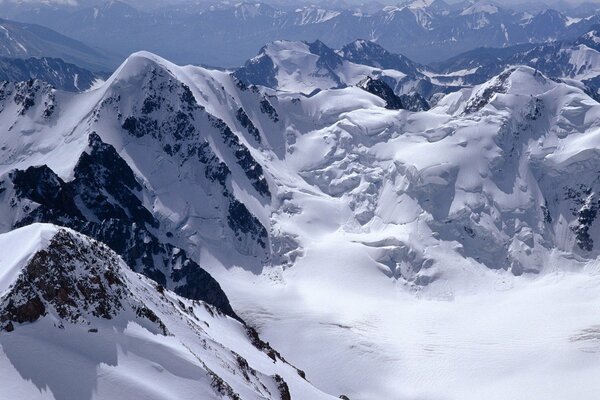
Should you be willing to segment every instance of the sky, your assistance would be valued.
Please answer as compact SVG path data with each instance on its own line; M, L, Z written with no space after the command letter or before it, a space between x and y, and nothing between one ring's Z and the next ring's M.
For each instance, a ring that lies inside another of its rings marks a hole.
M509 7L516 6L521 8L536 5L545 4L553 8L561 9L579 5L586 3L592 5L600 5L600 0L502 0L489 0L489 1L502 6ZM93 2L95 0L0 0L0 4L11 3L27 3L31 4L40 3L46 4L75 5ZM147 4L151 7L161 3L165 4L178 4L186 2L210 2L219 0L146 0L142 1L138 0L120 0L127 3L135 3L136 7L143 8L143 4ZM388 5L395 5L411 0L340 0L346 3L353 4L378 3ZM244 0L251 2L263 1L266 3L290 3L288 4L313 2L315 4L327 3L316 0ZM463 0L444 0L448 3L455 3L465 1ZM232 4L243 0L230 0Z

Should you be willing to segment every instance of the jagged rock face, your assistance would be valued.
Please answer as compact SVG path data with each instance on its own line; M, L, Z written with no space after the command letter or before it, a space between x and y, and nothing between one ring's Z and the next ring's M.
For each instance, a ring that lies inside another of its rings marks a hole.
M259 55L247 61L244 66L238 69L234 72L234 76L246 85L253 84L269 87L274 87L278 84L276 76L277 70L271 58L265 54L265 48L261 48Z
M405 109L412 111L426 111L431 108L429 104L426 99L417 92L413 92L399 96L401 103Z
M200 199L190 198L198 209L215 221L211 227L193 226L189 229L204 229L203 234L213 240L215 228L221 230L227 244L243 255L263 260L268 259L270 250L268 230L234 193L234 177L267 203L271 195L265 172L244 143L224 121L210 114L197 103L189 87L177 79L166 68L150 63L136 77L140 82L141 96L128 97L127 82L118 81L96 106L86 122L90 130L88 146L80 155L71 173L72 179L65 181L45 165L11 172L4 183L13 187L12 198L13 226L22 226L35 222L50 222L73 228L105 243L120 255L131 267L184 296L209 302L232 316L236 316L218 283L180 248L182 239L175 236L179 225L186 224L184 210L177 210L182 216L175 226L165 224L165 216L157 213L146 200L157 196L148 180L152 172L146 171L149 177L137 176L127 162L92 129L97 126L101 135L106 129L106 124L117 123L120 127L119 134L131 141L153 147L193 177L195 186L200 181ZM21 110L39 113L43 97L41 86L32 81L28 84L6 85L4 103ZM240 122L258 142L261 134L243 110L239 114ZM178 180L183 172L175 170L167 179ZM272 119L277 117L276 110L268 107ZM40 123L48 119L38 115Z
M257 129L252 121L243 109L244 108L239 108L236 113L236 118L243 127L247 129L249 134L255 139L257 143L261 143L261 138L259 130Z
M590 28L590 30L575 40L574 45L584 45L592 49L600 50L600 25L595 25Z
M344 58L358 64L368 65L379 68L388 69L393 69L404 73L408 75L421 75L419 71L419 66L407 58L399 54L395 54L388 51L379 45L371 41L363 40L357 40L342 47L338 52Z
M279 120L279 116L276 110L272 105L266 96L260 102L260 108L261 112L265 114L276 124Z
M181 295L193 299L202 300L214 305L230 316L235 316L227 298L217 282L182 250L168 243L167 238L159 238L155 232L160 229L160 223L143 205L139 197L142 189L130 167L116 152L113 147L102 142L98 135L92 133L89 140L89 150L83 153L74 170L74 180L65 182L46 166L29 168L24 171L18 170L11 173L9 178L16 196L10 201L14 209L20 209L22 217L14 223L16 227L38 222L53 223L72 228L105 243L125 260L131 267Z
M12 102L16 106L18 115L23 116L32 108L37 105L41 105L41 107L36 107L36 112L40 114L37 116L47 120L55 113L55 95L52 87L46 83L39 80L29 80L15 83L9 82L0 82L0 112L10 107Z
M497 93L505 93L507 89L507 80L514 70L515 69L508 69L493 80L491 84L485 86L473 97L469 101L466 105L464 111L465 114L473 113L478 111L485 107Z
M343 63L343 59L331 49L322 42L318 40L311 43L307 43L309 51L313 54L318 56L317 66L320 68L327 69L333 72L336 68L340 67Z
M159 145L164 153L183 168L191 170L190 174L203 174L206 180L203 184L211 206L216 208L221 219L226 222L225 228L231 230L231 244L243 254L256 256L264 259L268 258L268 232L261 223L235 195L232 185L232 169L240 168L248 183L265 202L270 200L270 190L262 166L256 161L247 147L224 121L212 115L197 103L189 87L177 79L166 68L151 64L137 77L143 94L142 98L130 98L120 95L120 84L126 87L127 83L118 83L110 96L105 99L96 111L95 121L101 123L107 118L112 119L116 113L123 129L141 142L153 146ZM255 138L260 139L260 134L249 118L240 113L241 122ZM269 104L266 110L274 121L277 117L275 109ZM218 142L211 142L211 138Z
M402 103L401 98L396 95L393 91L386 83L381 80L370 78L372 77L368 77L357 85L366 91L375 95L381 98L386 101L386 108L389 109L397 110L405 108Z
M59 321L82 324L89 324L92 318L112 319L122 312L131 311L137 318L145 319L156 326L163 334L167 333L164 325L156 315L131 293L120 270L119 260L106 246L98 242L89 240L71 231L59 230L46 248L39 251L29 260L7 294L0 299L0 321L2 329L10 331L15 329L14 324L31 323L44 316L51 315Z

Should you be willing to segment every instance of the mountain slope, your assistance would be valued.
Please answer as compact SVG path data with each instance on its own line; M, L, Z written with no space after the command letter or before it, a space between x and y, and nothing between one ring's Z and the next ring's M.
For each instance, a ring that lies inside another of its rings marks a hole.
M191 398L228 399L334 398L318 391L302 378L298 372L239 322L224 316L207 304L181 298L130 270L118 256L102 244L70 230L49 225L35 224L0 236L0 246L5 250L0 265L0 367L3 372L1 394L5 397L38 399L128 399L140 396L147 399Z
M79 67L73 64L66 63L59 58L42 58L15 59L11 58L0 58L0 80L16 82L25 81L31 79L38 79L48 83L58 89L70 91L80 91L89 89L98 81L102 79L100 75Z
M570 80L572 84L579 84L593 96L598 99L599 78L600 72L598 68L599 52L595 43L600 40L596 29L592 29L578 38L573 42L554 42L533 46L529 44L500 49L478 49L458 56L444 62L433 65L433 69L439 74L428 73L432 81L440 85L470 86L483 83L510 66L517 65L528 65L553 78Z
M279 108L293 136L288 141L285 166L278 165L286 183L271 223L275 232L286 232L282 267L274 266L266 276L256 277L241 271L214 272L242 317L254 323L320 386L333 393L343 390L352 398L504 398L532 394L568 399L575 395L590 396L598 387L593 377L600 368L594 353L584 354L583 347L598 348L596 341L582 339L583 331L595 332L598 279L598 246L596 154L600 106L576 86L556 82L528 67L511 68L477 87L446 95L428 112L391 111L355 88L330 89L295 102L293 94L280 94ZM299 330L312 332L299 346L328 355L322 359L296 350L299 342L288 338ZM564 374L564 360L579 365L576 375ZM267 294L257 300L257 288ZM590 287L574 289L586 281ZM550 375L554 384L546 387Z
M280 90L310 94L318 90L333 88L340 88L357 84L367 77L384 80L398 94L405 94L416 90L428 96L432 91L427 77L419 71L419 66L403 56L393 54L371 42L361 40L348 44L336 52L319 41L311 43L303 42L281 41L274 42L262 48L257 56L247 61L245 65L234 72L235 76L246 84L261 85Z
M340 55L318 44L284 42L276 58L287 77L305 76L324 86L310 95L246 84L228 72L190 66L180 67L147 52L133 54L105 83L91 91L76 94L53 90L38 82L6 85L0 107L0 125L7 127L0 139L0 227L4 232L39 220L67 226L107 243L132 267L180 295L202 300L210 284L194 284L201 268L211 274L223 289L235 315L252 325L324 392L354 398L426 398L499 399L542 396L563 399L592 397L598 389L597 326L599 240L597 158L600 106L573 80L557 81L528 66L510 67L479 85L437 95L430 111L389 110L384 85L337 86L330 72L339 77Z
M82 43L60 34L52 30L39 25L21 23L0 18L0 56L14 58L49 57L62 59L67 62L95 71L110 71L116 66L114 57L100 51L93 49Z

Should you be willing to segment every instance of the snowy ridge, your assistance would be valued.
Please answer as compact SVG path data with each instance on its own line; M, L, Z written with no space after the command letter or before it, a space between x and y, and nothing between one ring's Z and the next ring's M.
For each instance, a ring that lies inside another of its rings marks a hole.
M66 398L124 399L139 396L149 399L181 398L234 399L331 398L316 390L272 350L260 348L261 342L253 332L238 322L222 315L209 305L181 298L132 271L112 252L105 246L70 230L49 225L36 224L0 236L0 242L4 249L16 240L26 245L1 260L0 268L3 291L0 300L0 317L3 331L0 336L3 395L35 399ZM29 378L16 386L9 384L19 375ZM23 248L29 252L27 261L22 260ZM57 375L55 361L64 369Z
M492 393L492 399L511 398L526 393L568 400L573 386L584 399L598 389L591 378L598 374L596 327L600 187L597 179L600 106L576 80L558 80L528 66L510 66L475 86L435 95L430 109L415 112L388 106L395 98L388 83L368 74L344 75L353 64L371 72L377 68L353 63L321 43L279 42L266 46L240 75L190 66L180 67L149 53L135 53L99 89L77 94L51 90L56 108L45 118L47 91L23 86L35 103L23 113L22 96L6 96L0 122L12 132L2 136L0 200L3 232L38 221L65 225L105 242L133 268L184 297L206 300L189 292L219 282L236 316L254 326L323 392L355 398L443 398L450 394L470 400ZM215 278L198 283L191 271L205 270ZM565 363L578 366L573 374L564 373ZM359 78L357 87L339 77ZM312 93L299 77L318 87ZM241 78L262 77L265 84Z
M355 85L368 76L386 81L398 95L419 91L419 86L429 80L419 70L419 66L405 57L390 53L375 43L364 40L357 40L335 51L319 41L311 42L278 41L269 44L262 49L257 56L251 59L242 67L235 71L235 75L246 84L257 84L284 91L300 93L308 95L319 90Z

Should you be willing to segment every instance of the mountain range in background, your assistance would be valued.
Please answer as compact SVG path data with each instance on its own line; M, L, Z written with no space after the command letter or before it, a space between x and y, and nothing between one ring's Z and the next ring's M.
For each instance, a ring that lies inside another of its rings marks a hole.
M320 40L331 47L339 47L357 39L373 40L390 51L402 54L420 63L440 61L478 47L503 47L525 43L536 43L557 40L572 40L584 33L594 24L600 22L600 17L594 10L584 17L566 14L550 9L535 11L514 11L486 1L447 4L440 0L418 0L399 6L384 6L373 4L367 9L340 8L342 6L304 5L295 7L244 2L233 5L227 2L217 3L182 3L157 8L137 6L118 1L98 2L83 2L77 6L48 3L5 3L0 16L24 22L40 24L95 47L123 56L139 50L149 50L181 64L191 63L231 67L240 65L266 43L277 40Z

